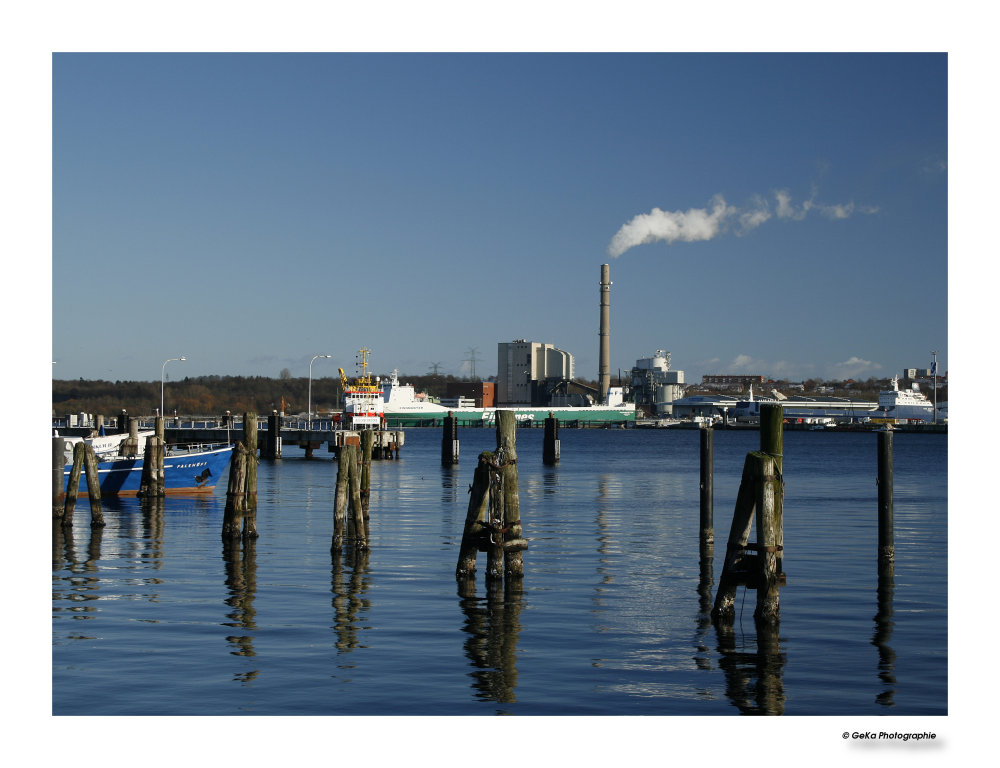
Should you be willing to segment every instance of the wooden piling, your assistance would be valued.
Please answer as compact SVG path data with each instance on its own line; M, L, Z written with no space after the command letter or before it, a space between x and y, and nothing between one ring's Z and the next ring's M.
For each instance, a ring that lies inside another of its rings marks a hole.
M64 510L63 497L65 493L65 484L66 480L65 469L66 464L65 439L55 435L52 439L52 450L51 454L52 466L52 512L53 518L61 518Z
M258 436L258 426L257 413L247 411L244 415L244 442L246 450L245 465L245 478L242 534L243 538L256 538L258 534L256 527L257 495Z
M778 561L778 525L777 512L780 493L780 479L777 473L776 460L771 455L752 454L754 465L757 543L757 601L754 616L758 624L773 625L779 622Z
M779 482L774 503L774 523L776 531L776 545L778 549L776 566L779 575L783 573L783 498L784 494L783 467L783 407L778 404L762 404L761 409L760 422L760 451L774 458L776 475Z
M877 480L878 488L878 566L881 571L894 565L894 531L893 508L893 432L888 429L877 432L878 438Z
M548 416L545 420L544 425L545 430L543 444L543 464L551 466L556 464L560 461L561 445L558 435L558 421L550 411Z
M460 580L474 573L478 552L486 549L488 533L483 524L486 520L489 510L490 464L493 459L493 452L484 452L480 454L469 491L470 497L455 576Z
M230 463L230 469L222 532L222 539L235 539L241 535L243 516L246 506L246 475L248 454L242 442L237 442L234 446Z
M735 619L735 595L740 582L739 572L746 558L746 550L752 525L756 498L753 470L752 454L748 454L745 460L741 481L738 492L719 585L711 615L714 621L731 622Z
M343 450L347 450L349 462L348 489L350 496L350 508L352 515L354 539L356 548L362 550L368 549L368 539L361 497L360 451L357 445L345 446Z
M100 483L97 458L92 445L85 444L84 461L91 515L91 527L101 527L105 525L102 511Z
M516 429L517 425L514 412L509 410L496 410L496 429L498 454L503 456L500 472L503 487L502 522L502 536L500 536L504 553L504 574L509 577L523 577L523 560L522 553L528 544L522 537L522 529L520 516L516 443Z
M442 465L451 465L459 463L459 443L457 433L457 418L453 417L453 412L449 411L448 416L444 418L441 451L441 455Z
M700 545L714 544L713 498L714 488L714 431L710 425L700 430Z
M337 463L338 467L335 486L334 503L334 529L331 550L339 550L343 544L346 515L346 510L348 503L348 495L347 490L349 470L349 456L345 446L340 449L337 454Z
M62 517L62 524L67 527L72 525L76 501L79 491L79 479L83 470L85 451L84 443L82 441L75 444L73 454L73 461L67 486Z

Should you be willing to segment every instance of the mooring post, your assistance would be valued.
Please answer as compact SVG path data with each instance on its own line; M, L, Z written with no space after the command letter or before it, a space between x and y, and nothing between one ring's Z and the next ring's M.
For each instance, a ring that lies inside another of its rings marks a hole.
M510 410L496 410L496 425L498 456L502 454L500 474L503 490L502 519L502 528L496 537L501 541L504 554L504 573L509 577L522 577L524 568L522 553L527 547L527 542L522 537L522 531L519 501L516 438L517 424L514 412Z
M165 472L164 467L166 443L165 438L165 421L162 415L155 418L155 427L156 441L154 459L155 457L155 496L165 496Z
M779 575L783 573L783 499L784 491L783 468L783 407L778 404L765 404L761 406L760 425L760 450L774 459L778 485L774 505L774 515L776 535L777 557L777 571Z
M350 507L352 514L354 539L356 549L361 550L368 549L367 533L361 499L360 449L355 444L342 448L348 452L348 466L349 470L348 479L350 499Z
M243 538L256 538L258 534L256 528L257 492L258 438L258 420L256 412L246 412L244 416L244 443L246 448L245 467L245 494L244 498L242 534Z
M348 503L348 495L347 491L349 470L349 455L345 445L337 453L337 471L334 498L334 526L331 550L338 550L343 545L346 516L346 510Z
M489 511L490 465L493 460L493 452L481 452L469 490L470 496L456 571L456 578L461 579L474 573L478 551L485 550L485 544L488 539L487 530L483 524L487 519Z
M893 432L887 428L878 432L878 472L877 476L878 490L878 563L880 571L894 564L893 480Z
M147 437L145 443L143 451L143 462L141 472L140 487L137 495L141 498L147 498L156 495L153 476L155 466L154 445L157 439L155 434Z
M96 454L92 445L85 444L84 459L88 493L91 512L91 527L100 527L105 525L102 511L100 481Z
M117 432L121 434L128 433L129 431L129 417L126 409L122 409L117 420Z
M241 533L243 514L246 504L246 474L248 453L242 442L237 442L234 446L230 463L230 470L228 482L227 495L222 532L222 539L234 539L239 537Z
M757 558L757 601L754 617L759 624L772 625L779 621L779 598L777 557L779 553L777 542L778 522L776 518L777 502L780 495L780 481L776 471L776 459L762 452L753 455L756 502Z
M709 425L700 429L700 546L714 544L713 498L714 486L714 429Z
M550 412L544 422L543 464L548 465L554 465L558 463L560 459L561 446L558 434L558 420L554 417L552 412Z
M273 460L281 458L282 452L281 429L281 420L280 415L277 410L272 410L268 417L268 431L266 447L266 458Z
M54 436L52 444L52 508L53 518L60 518L63 513L63 496L65 492L66 477L65 473L66 459L65 449L66 441L62 436Z
M72 526L76 501L79 491L79 481L84 464L85 446L81 440L75 444L73 454L73 461L67 486L62 519L62 525L67 526Z
M752 454L748 454L745 461L731 525L723 567L711 616L714 621L731 622L735 619L735 598L739 581L737 570L746 558L746 548L752 526L756 499Z
M444 418L441 453L443 465L450 465L459 463L459 443L457 435L457 418L455 418L452 411L448 411L448 416Z

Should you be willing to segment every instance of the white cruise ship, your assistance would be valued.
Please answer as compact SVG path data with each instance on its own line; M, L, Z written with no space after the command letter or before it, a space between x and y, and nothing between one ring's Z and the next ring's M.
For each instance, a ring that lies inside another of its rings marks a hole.
M901 420L920 420L929 422L934 420L934 404L919 390L919 386L915 382L910 390L899 390L898 376L892 379L892 388L879 392L878 409L870 415L873 420L880 419L900 421Z

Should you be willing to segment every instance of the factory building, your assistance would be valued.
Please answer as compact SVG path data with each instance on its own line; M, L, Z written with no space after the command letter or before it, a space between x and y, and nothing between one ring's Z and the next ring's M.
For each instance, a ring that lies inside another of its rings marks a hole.
M636 407L652 416L672 415L673 410L673 402L683 397L684 383L684 371L670 371L670 353L663 350L657 350L654 356L637 360L631 372L631 390Z
M562 382L572 381L574 374L574 360L571 354L546 343L531 342L522 339L511 342L498 342L498 361L495 400L497 406L520 404L549 405L551 391Z

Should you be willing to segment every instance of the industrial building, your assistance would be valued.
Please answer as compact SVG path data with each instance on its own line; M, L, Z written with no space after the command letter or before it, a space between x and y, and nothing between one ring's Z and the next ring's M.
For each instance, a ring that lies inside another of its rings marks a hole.
M631 372L631 392L637 408L652 416L673 415L673 402L682 398L684 390L684 371L670 371L670 353L663 350L657 350L654 356L637 360Z
M571 354L546 343L532 342L521 339L514 342L498 342L498 362L495 401L498 406L517 404L548 405L552 392L565 382L573 381L574 373L574 360Z

